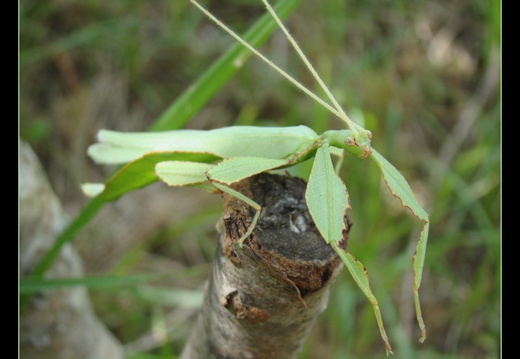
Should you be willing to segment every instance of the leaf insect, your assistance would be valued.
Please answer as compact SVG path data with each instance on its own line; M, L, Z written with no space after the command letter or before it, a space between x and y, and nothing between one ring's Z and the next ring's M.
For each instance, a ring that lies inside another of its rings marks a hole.
M171 186L185 186L198 185L207 189L215 187L222 191L238 198L254 208L256 212L248 229L238 242L241 246L253 231L261 211L260 205L244 195L230 188L231 184L259 173L290 166L309 159L313 160L305 197L309 211L321 235L340 257L355 281L373 307L380 333L384 341L387 355L393 354L384 326L377 300L370 287L367 269L353 255L338 246L345 225L343 220L345 212L351 208L347 188L336 172L330 155L341 155L345 151L361 159L370 158L376 163L391 193L424 224L412 260L414 274L413 293L417 319L421 332L420 343L426 339L426 331L421 311L418 291L420 287L429 228L429 217L427 212L420 206L407 182L397 169L371 146L371 132L350 120L283 24L267 0L262 1L313 76L325 92L331 104L318 97L256 50L194 0L189 0L214 22L309 96L346 123L348 129L327 131L320 135L307 126L277 127L234 126L205 131L185 129L159 132L124 133L102 129L98 134L99 143L89 146L88 155L98 164L126 164L104 184L83 184L84 193L106 200L112 200L131 190L139 188L159 179Z

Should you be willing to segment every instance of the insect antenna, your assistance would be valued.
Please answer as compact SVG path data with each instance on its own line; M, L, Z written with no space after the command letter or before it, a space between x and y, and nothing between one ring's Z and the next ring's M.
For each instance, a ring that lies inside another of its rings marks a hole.
M216 24L238 41L244 46L278 72L299 89L332 113L342 119L353 131L355 135L361 127L351 120L350 120L314 68L283 24L270 5L266 0L262 0L273 17L301 58L325 92L334 105L333 107L303 85L261 53L222 22L201 5L195 0L190 0L194 5Z
M307 57L301 49L294 38L290 33L267 0L262 0L267 9L272 16L291 44L305 65L311 73L320 86L324 91L331 102L334 106L337 111L336 115L342 119L352 129L354 133L357 133L357 129L358 125L349 118L335 98L314 67Z

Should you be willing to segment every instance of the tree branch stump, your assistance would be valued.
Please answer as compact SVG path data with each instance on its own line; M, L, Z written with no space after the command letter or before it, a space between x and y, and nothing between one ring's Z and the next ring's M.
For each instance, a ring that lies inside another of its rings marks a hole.
M311 218L305 202L306 183L299 178L265 174L260 174L235 184L233 188L253 199L263 207L257 226L251 236L245 240L241 249L236 242L247 229L255 212L252 208L236 198L223 194L224 201L223 220L225 227L218 243L211 276L202 308L180 359L216 358L237 359L293 359L300 351L304 341L316 319L326 307L332 282L343 267L341 260L320 235ZM346 247L351 223L345 215L346 228L341 246Z

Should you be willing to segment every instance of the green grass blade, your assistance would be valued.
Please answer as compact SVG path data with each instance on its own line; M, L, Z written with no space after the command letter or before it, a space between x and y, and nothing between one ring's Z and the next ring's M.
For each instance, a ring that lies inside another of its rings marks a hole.
M41 277L50 266L60 251L62 246L69 241L70 238L92 218L103 205L104 201L99 198L94 198L85 205L80 215L76 216L74 219L56 239L53 246L49 249L30 275L32 277Z
M83 208L79 215L74 218L71 222L56 239L52 247L48 250L40 261L35 267L28 277L35 278L41 277L51 265L63 246L65 244L72 239L75 234L86 224L87 224L102 207L105 203L105 201L97 197L89 201ZM22 312L25 306L29 301L31 294L20 294L20 312Z
M145 274L129 276L91 276L76 278L24 278L20 280L20 293L24 294L37 292L45 290L55 290L77 286L82 286L90 288L113 288L114 286L131 285L149 281L162 275L160 274Z
M190 308L197 309L201 307L203 300L203 291L177 288L164 288L147 285L140 285L135 287L134 294L140 299L152 303L160 305L179 306L183 308Z

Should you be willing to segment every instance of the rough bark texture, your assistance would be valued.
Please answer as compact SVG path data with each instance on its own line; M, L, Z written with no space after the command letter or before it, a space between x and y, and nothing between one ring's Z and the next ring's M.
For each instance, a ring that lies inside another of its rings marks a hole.
M92 310L86 289L76 287L71 289L55 290L33 295L26 307L20 320L20 357L26 359L118 359L123 358L123 351L121 346L113 336L105 328ZM22 277L28 274L52 245L56 237L65 226L67 218L43 171L37 158L30 146L22 142L20 146L20 272ZM46 274L47 277L80 277L83 272L81 259L70 245L65 245L53 265Z
M261 217L254 231L241 248L237 247L237 241L250 225L254 210L239 200L225 194L223 218L225 227L218 244L212 272L204 302L190 337L180 359L216 358L237 359L288 359L296 357L315 320L326 307L331 284L342 267L341 260L319 234L308 212L304 196L306 185L304 181L292 177L261 174L236 184L234 188L262 205ZM348 232L351 224L345 216L347 226L341 246L346 247Z

